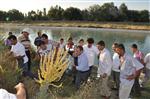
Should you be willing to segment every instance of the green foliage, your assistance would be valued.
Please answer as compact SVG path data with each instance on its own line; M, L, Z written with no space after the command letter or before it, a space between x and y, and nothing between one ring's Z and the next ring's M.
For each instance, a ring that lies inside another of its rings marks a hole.
M55 7L51 7L49 11L48 12L48 18L51 20L59 20L63 19L63 15L62 17L64 9L57 5Z
M123 2L117 9L117 5L116 7L113 2L109 2L111 3L104 3L103 5L99 5L97 4L89 7L89 8L81 10L77 8L71 7L64 9L57 5L55 6L50 7L49 11L48 9L48 15L46 12L46 8L43 8L43 11L39 10L35 11L32 10L28 12L29 13L24 15L24 14L15 9L13 9L7 12L3 11L0 11L0 21L13 21L24 20L25 22L43 20L77 20L94 21L122 21L129 22L127 21L134 22L149 22L149 11L147 10L137 11L139 10L128 10L128 7Z
M10 9L7 13L7 17L8 17L10 21L21 20L25 19L24 18L24 15L20 12L18 11L20 10L13 9L11 11Z
M64 11L63 16L65 20L82 20L82 14L80 9L72 7L71 7L69 8L68 8Z

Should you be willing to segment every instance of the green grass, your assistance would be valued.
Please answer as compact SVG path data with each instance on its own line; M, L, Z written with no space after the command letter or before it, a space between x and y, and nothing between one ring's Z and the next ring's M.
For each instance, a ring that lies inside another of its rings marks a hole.
M27 88L28 99L102 99L102 98L99 93L99 92L101 89L99 81L95 79L96 73L96 66L94 69L92 73L92 81L87 83L86 85L82 85L80 90L77 91L75 88L74 84L72 83L72 79L73 80L71 75L64 75L61 80L60 82L63 82L63 87L59 88L55 88L51 86L49 86L49 89L47 93L48 97L49 98L42 98L46 96L43 94L39 97L43 97L41 98L37 97L39 92L39 88L40 88L39 84L34 81L33 79L26 77L22 77L20 76L20 72L17 72L16 66L15 63L11 63L13 62L13 59L12 58L7 56L6 52L8 52L8 49L1 44L3 43L0 43L0 64L5 70L4 74L0 72L0 88L4 88L10 92L15 93L14 85L15 85L20 81L21 81L25 84L26 90ZM150 80L145 86L143 90L142 91L142 96L140 97L136 97L133 99L150 99ZM32 63L32 71L35 73L37 73L38 64L37 61L34 60ZM116 91L112 91L112 94L111 99L117 99L116 95ZM112 81L110 79L110 86L112 85ZM32 54L32 59L33 59L35 55ZM40 93L42 93L41 91ZM12 61L9 61L10 60Z

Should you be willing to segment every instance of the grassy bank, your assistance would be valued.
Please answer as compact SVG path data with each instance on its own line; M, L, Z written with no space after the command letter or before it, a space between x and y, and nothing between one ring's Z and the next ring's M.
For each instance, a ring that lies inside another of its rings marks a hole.
M9 23L13 24L11 23L18 25L27 25L42 26L46 26L61 27L78 27L93 28L102 28L117 29L122 29L137 30L150 30L150 23L144 23L128 22L98 22L82 21L27 21L25 22L9 22L8 25ZM3 23L5 22L0 22ZM2 23L1 25L3 25Z
M20 73L17 68L16 62L10 55L9 58L7 54L6 54L9 50L5 47L4 46L0 41L0 64L4 70L2 72L0 68L0 88L3 88L9 91L10 92L15 93L14 86L20 81L22 81L24 83L27 90L28 98L26 99L104 99L100 96L99 92L101 89L101 85L100 81L95 79L96 75L97 68L95 66L92 72L92 77L93 79L85 85L83 85L79 91L76 91L75 88L74 84L72 83L73 77L70 75L66 75L66 74L62 77L61 82L63 82L63 87L59 88L55 88L51 86L49 86L49 90L47 93L49 97L50 98L37 98L37 96L39 92L39 84L35 82L36 81L32 79L27 77L22 77L20 74ZM150 93L149 95L150 89L150 82L148 82L142 90L142 96L133 98L134 99L150 99ZM38 61L34 60L34 53L32 53L32 72L36 73L37 71L38 65ZM116 94L117 91L112 91L111 98L109 99L117 99ZM112 86L112 80L110 80L110 86ZM44 94L43 96L40 97L44 97Z

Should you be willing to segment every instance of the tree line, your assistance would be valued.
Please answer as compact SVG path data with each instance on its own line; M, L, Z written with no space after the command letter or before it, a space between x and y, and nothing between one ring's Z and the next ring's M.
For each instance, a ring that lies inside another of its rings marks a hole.
M66 9L63 9L63 8L57 5L56 6L52 6L48 11L48 14L45 7L43 10L43 11L38 10L36 11L30 11L26 14L24 14L18 10L14 9L7 11L9 12L4 11L0 11L0 21L18 21L27 20L31 21L44 20L75 20L92 21L114 21L132 22L149 22L149 11L147 10L137 11L139 10L129 10L127 6L123 3L118 7L115 6L113 2L109 3L105 3L102 5L101 6L97 4L97 5L90 6L89 8L82 10L78 9L80 8L70 7Z

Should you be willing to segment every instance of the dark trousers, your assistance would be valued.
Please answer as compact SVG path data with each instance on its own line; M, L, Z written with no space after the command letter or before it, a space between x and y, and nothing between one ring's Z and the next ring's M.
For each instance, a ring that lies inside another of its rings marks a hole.
M28 63L27 61L28 67L28 71L32 70L31 69L31 58L30 51L28 50L26 51L25 52L28 58Z
M29 76L29 77L38 79L38 76L34 75L33 73L28 70L28 63L24 63L23 58L19 58L21 59L18 59L18 65L21 70L22 68L22 75L25 76Z
M92 72L93 66L90 66L89 73L89 77L90 77Z
M89 75L89 71L81 72L82 71L77 71L76 76L75 85L77 89L79 89L81 84L82 83L87 81Z
M136 77L135 80L134 84L132 88L133 95L138 96L142 95L141 94L141 90L139 82L139 77Z
M117 89L119 90L120 80L120 72L112 71L113 81L114 79L115 84Z

